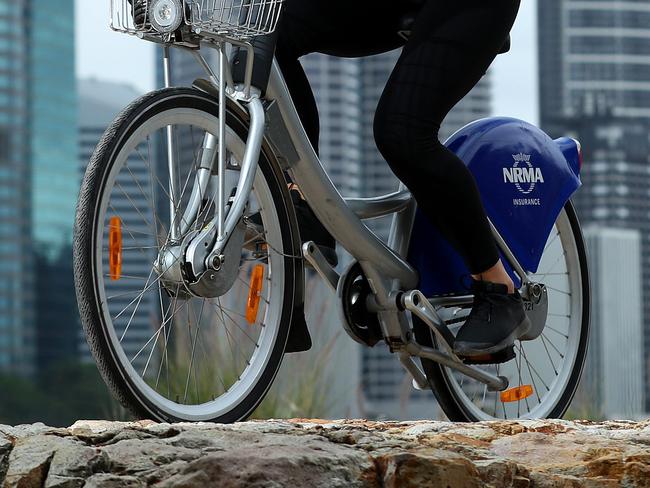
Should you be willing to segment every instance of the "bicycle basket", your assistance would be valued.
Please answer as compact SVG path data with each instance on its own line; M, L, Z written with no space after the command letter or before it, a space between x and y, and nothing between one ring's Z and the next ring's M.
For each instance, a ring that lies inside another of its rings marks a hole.
M185 24L196 35L200 37L216 36L244 41L256 36L273 33L277 25L284 0L111 0L111 28L114 30L164 42L169 42L173 31Z

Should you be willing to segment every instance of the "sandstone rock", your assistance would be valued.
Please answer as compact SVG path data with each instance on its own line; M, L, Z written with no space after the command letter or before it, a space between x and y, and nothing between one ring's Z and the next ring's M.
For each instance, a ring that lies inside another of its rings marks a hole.
M4 488L36 488L44 486L50 463L59 444L60 439L52 436L38 434L31 437L22 437L17 439L9 456L9 463L6 475Z
M569 487L650 486L650 422L611 421L602 423L534 420L513 422L488 422L473 424L457 424L445 422L371 422L360 420L332 421L298 419L294 420L260 421L223 425L204 423L157 424L152 422L78 422L67 429L53 429L41 424L14 427L0 426L0 487L94 488L126 488L152 486L160 488L223 487L395 487L404 488L425 486L462 487Z

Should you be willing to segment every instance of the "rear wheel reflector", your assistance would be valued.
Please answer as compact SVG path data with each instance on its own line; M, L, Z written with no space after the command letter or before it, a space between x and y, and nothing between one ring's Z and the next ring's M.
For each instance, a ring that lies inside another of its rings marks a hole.
M257 318L263 285L264 271L264 265L258 264L252 269L249 292L246 308L246 319L249 324L254 324L257 320Z
M521 385L521 386L503 391L500 395L501 402L505 403L519 401L529 397L533 394L533 389L531 385Z
M109 230L109 262L110 276L111 280L116 281L121 278L122 258L122 228L120 217L113 217L110 219Z

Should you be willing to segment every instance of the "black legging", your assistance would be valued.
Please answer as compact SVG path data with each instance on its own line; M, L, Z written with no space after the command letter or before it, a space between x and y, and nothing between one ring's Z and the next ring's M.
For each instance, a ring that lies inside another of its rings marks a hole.
M381 53L405 46L381 97L375 116L374 131L377 146L395 174L413 193L420 208L463 257L472 274L480 274L496 264L499 257L475 180L463 162L438 141L438 131L445 116L479 81L503 45L516 17L521 0L427 0L420 10L409 41L405 43L397 34L401 10L407 2L403 0L287 0L280 27L276 56L311 142L318 151L319 125L317 106L307 78L298 60L301 56L314 52L343 57L358 57Z

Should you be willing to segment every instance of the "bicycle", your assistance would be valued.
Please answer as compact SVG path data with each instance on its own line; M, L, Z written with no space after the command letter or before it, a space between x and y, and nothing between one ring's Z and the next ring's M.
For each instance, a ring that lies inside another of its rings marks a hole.
M136 24L134 8L128 0L111 0L111 28L162 44L166 86L131 103L107 129L89 163L80 194L75 224L74 257L76 291L85 334L102 376L117 398L137 415L163 421L238 421L246 418L263 399L278 371L288 342L304 327L304 268L307 261L336 293L342 326L353 340L370 347L383 340L413 378L414 388L431 389L448 417L456 422L501 418L562 417L572 400L584 363L589 333L589 280L582 233L570 197L580 187L581 147L570 137L555 140L531 125L516 119L494 118L479 120L458 131L446 144L466 162L477 179L503 259L521 293L533 328L503 356L462 360L452 352L454 334L469 311L473 300L461 283L466 270L460 258L418 212L415 202L404 185L393 193L375 198L342 198L326 174L304 130L273 55L276 28L283 0L151 0L145 3L145 19ZM313 242L301 242L285 173L297 184L318 217L355 260L341 273L331 266ZM188 50L207 74L189 87L170 87L170 48ZM385 244L366 227L362 220L393 215L389 241ZM219 56L218 74L206 61L199 48L216 49Z

